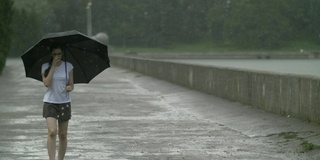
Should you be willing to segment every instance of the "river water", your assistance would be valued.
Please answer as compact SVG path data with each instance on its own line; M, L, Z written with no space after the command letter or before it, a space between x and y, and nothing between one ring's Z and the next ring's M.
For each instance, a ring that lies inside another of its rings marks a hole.
M263 59L259 60L255 59L203 59L169 59L171 60L166 59L165 61L180 63L191 64L211 66L224 67L253 70L258 71L264 71L277 73L284 74L289 74L302 75L311 76L315 77L320 78L320 59L290 59L286 60L280 59Z

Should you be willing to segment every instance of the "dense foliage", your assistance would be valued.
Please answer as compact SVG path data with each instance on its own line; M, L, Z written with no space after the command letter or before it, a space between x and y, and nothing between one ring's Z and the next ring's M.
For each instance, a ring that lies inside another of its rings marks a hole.
M16 10L14 13L12 25L13 32L12 37L11 46L11 56L19 56L27 49L31 46L41 38L41 33L38 16L35 12L31 11L32 12L27 12L27 11L23 9L21 10Z
M298 41L302 41L315 44L320 42L320 0L287 0L285 1L273 0L170 0L92 0L92 18L93 34L100 32L108 33L111 45L123 47L129 46L142 47L169 47L175 44L191 44L205 41L226 46L248 49L276 49L284 46L291 42ZM15 14L13 44L14 48L12 52L17 55L21 54L23 50L27 49L31 42L35 42L44 34L50 32L63 31L73 29L86 33L86 8L89 0L54 0L56 1L44 0L40 1L34 0L23 1L15 0L16 9L20 11ZM27 26L23 29L19 28L22 25Z
M1 36L0 45L0 75L4 67L6 58L8 56L10 48L11 37L12 31L10 24L11 24L13 11L12 8L13 2L10 0L1 0L0 3L0 38Z
M320 26L320 0L314 0L303 1L299 0L288 0L284 1L272 0L265 1L261 0L203 0L199 1L189 0L116 0L106 2L102 0L93 0L94 20L95 32L106 31L110 36L111 42L116 45L121 46L131 45L151 47L158 46L166 46L177 43L193 43L201 41L211 41L215 43L230 44L242 48L262 48L269 49L278 48L284 45L289 41L304 40L310 42L319 42Z

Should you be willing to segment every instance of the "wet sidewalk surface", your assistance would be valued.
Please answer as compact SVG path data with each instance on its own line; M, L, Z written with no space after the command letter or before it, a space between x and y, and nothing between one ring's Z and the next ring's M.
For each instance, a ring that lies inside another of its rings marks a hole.
M113 67L108 69L98 76L89 84L77 84L72 94L72 118L69 124L68 147L65 159L76 160L151 160L155 159L164 160L227 160L231 159L256 160L260 159L265 160L305 160L320 159L320 148L311 149L316 145L320 145L320 127L291 118L276 115L228 101L209 95L194 91L120 68ZM48 159L46 145L47 131L45 121L42 117L42 98L46 88L39 82L25 77L21 60L7 60L7 66L0 78L0 160L9 160Z

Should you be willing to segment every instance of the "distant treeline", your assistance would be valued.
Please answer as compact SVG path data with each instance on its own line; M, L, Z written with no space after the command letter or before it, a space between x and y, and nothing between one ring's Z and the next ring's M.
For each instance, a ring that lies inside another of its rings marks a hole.
M92 0L92 25L93 29L92 33L104 32L109 35L110 42L113 46L156 47L167 47L173 44L191 44L205 41L217 44L223 44L248 49L275 49L294 41L304 41L312 43L320 43L320 0ZM13 31L11 55L18 55L48 32L64 31L74 29L86 33L86 23L87 15L86 8L89 0L57 0L53 1L47 0L30 0L26 1L14 0L15 4L15 9L12 26Z

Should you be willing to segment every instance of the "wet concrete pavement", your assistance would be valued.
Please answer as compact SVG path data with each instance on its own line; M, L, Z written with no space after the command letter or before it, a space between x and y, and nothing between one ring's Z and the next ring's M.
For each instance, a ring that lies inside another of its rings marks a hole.
M151 160L156 159L163 160L227 160L232 159L255 160L259 159L264 160L305 160L320 159L320 151L318 147L311 149L316 145L320 145L320 126L313 125L296 119L272 114L246 106L188 89L123 69L112 67L98 76L89 84L76 85L72 95L72 119L69 124L69 143L65 159L78 160L88 160L93 159L98 160ZM42 117L42 98L45 88L42 83L25 77L22 62L18 60L7 60L7 66L0 80L0 159L7 160L47 159L46 140L46 126L45 121Z

